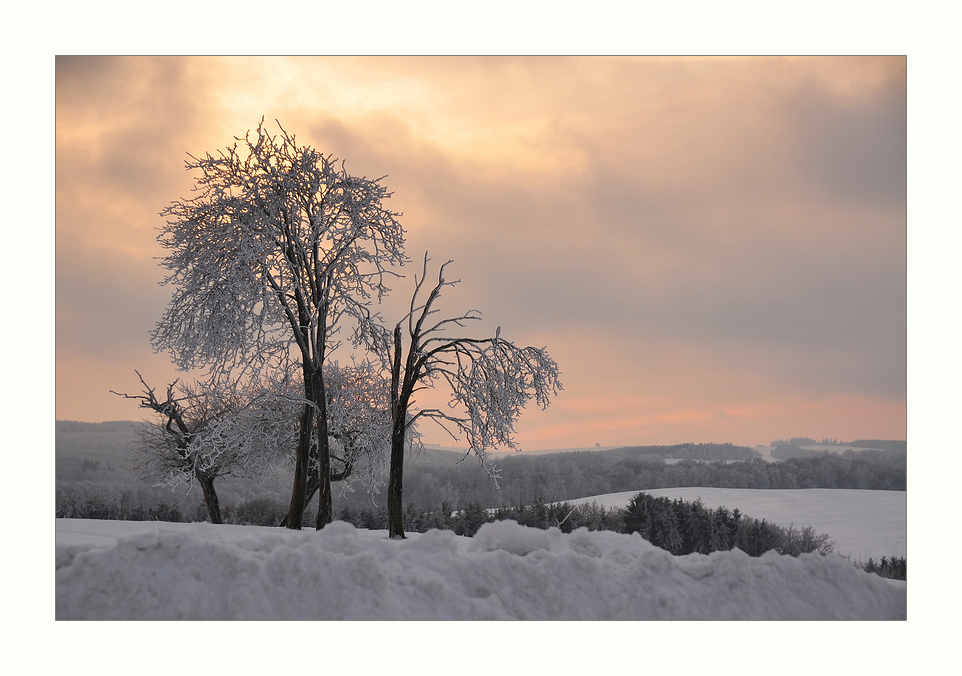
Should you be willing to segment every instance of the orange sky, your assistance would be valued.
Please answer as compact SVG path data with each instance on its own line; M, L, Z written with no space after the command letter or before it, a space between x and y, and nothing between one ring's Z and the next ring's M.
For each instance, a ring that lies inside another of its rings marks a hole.
M177 376L165 355L153 355L148 336L170 296L156 262L159 213L171 200L187 196L193 181L183 167L186 153L214 152L265 118L278 120L301 141L345 160L350 173L385 178L406 229L408 254L417 261L427 248L436 262L455 259L450 272L464 282L445 298L444 311L482 310L487 328L517 342L547 347L563 371L564 391L546 412L528 410L518 426L520 443L530 449L715 441L754 444L790 437L906 438L906 60L902 58L669 58L74 57L56 59L56 418L91 421L140 418L136 406L108 392L135 390L135 368L158 385ZM393 318L410 294L411 277L400 281L382 313ZM430 442L446 438L425 427Z

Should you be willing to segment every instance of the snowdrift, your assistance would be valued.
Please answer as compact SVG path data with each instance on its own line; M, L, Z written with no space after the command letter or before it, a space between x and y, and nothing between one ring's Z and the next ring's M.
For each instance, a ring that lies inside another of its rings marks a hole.
M549 620L711 619L715 620L906 619L906 584L861 572L839 557L811 554L793 558L770 553L754 559L739 551L675 557L634 535L578 530L570 534L524 527L510 521L485 524L472 540L447 531L433 531L401 541L388 540L384 531L361 531L344 522L334 522L319 532L203 524L142 524L141 532L112 538L86 521L91 536L84 538L83 520L58 520L56 559L56 619L140 619L489 620L500 619Z

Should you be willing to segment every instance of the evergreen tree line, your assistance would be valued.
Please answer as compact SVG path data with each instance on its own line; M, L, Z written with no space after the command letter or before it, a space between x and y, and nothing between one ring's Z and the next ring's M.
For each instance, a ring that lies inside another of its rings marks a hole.
M759 556L772 549L781 554L796 556L802 553L817 552L824 555L833 551L834 543L828 535L816 533L811 527L796 529L793 525L786 528L768 522L744 516L738 509L730 510L722 506L715 509L705 508L701 501L690 502L640 493L630 501L625 511L623 532L638 532L643 538L676 555L695 553L707 554L716 551L725 551L737 548L752 556Z
M755 449L743 446L737 446L731 443L683 443L685 444L622 447L603 452L615 457L650 456L658 456L668 459L684 459L710 461L752 460L762 457Z
M187 494L183 492L150 486L117 482L74 481L57 481L55 497L55 518L76 518L110 520L187 522L200 522L210 520L207 510L197 490ZM224 523L243 525L259 525L276 526L286 513L286 507L279 498L268 494L246 498L237 496L223 507ZM306 518L304 526L314 524Z
M206 510L199 511L196 509L185 512L176 504L170 504L165 501L155 502L151 504L141 501L133 505L128 504L123 501L92 498L78 501L73 493L58 494L56 513L58 518L77 518L107 520L152 521L179 522L207 521Z
M906 558L893 556L889 558L883 557L877 562L871 558L865 563L855 563L857 567L867 572L874 573L884 578L903 580L907 580L906 563Z
M908 443L904 440L877 440L859 439L847 442L831 438L824 438L820 441L805 437L794 437L788 440L778 439L771 442L770 447L774 449L779 446L791 446L800 448L806 446L836 446L897 451L906 451Z
M771 442L770 447L774 448L785 445L790 446L795 446L799 447L809 445L815 445L819 443L814 438L800 437L794 437L788 440L779 439ZM829 445L829 439L823 439L822 444ZM833 446L835 440L831 440Z
M604 508L595 504L545 503L537 500L533 505L485 509L476 503L470 503L464 509L453 510L446 503L435 509L421 510L409 502L406 512L405 530L424 533L431 529L451 530L460 535L473 537L484 523L511 519L522 525L543 529L556 527L566 534L584 526L590 531L608 530L621 533L638 533L651 543L676 555L740 549L751 556L759 556L770 550L793 556L808 552L831 553L834 544L828 535L816 533L810 526L798 530L792 526L785 528L769 522L745 516L737 509L730 511L724 507L709 510L699 500L692 502L640 493L624 508ZM338 517L360 528L383 528L384 510L368 508L357 510L345 507Z
M56 518L78 518L111 520L191 522L207 520L207 512L203 505L196 500L196 496L187 496L182 493L149 486L118 482L74 481L58 481L56 482L55 503Z

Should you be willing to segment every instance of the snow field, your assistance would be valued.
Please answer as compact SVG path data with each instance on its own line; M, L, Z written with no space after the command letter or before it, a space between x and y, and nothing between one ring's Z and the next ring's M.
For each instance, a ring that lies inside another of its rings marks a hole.
M907 492L901 491L831 489L738 489L691 487L644 489L645 494L692 502L700 498L707 509L723 505L730 509L737 508L749 517L767 520L780 526L802 528L810 525L816 532L828 534L835 542L834 551L855 561L907 555ZM624 508L639 491L629 491L570 500L571 504L595 502L600 506Z
M863 573L841 558L804 555L796 559L771 553L756 559L737 551L675 557L634 535L578 530L570 534L527 528L510 521L485 524L472 540L447 531L432 531L400 541L388 540L384 531L362 531L338 521L319 531L290 531L274 528L212 526L208 524L144 524L111 532L116 523L57 519L56 619L174 619L457 620L772 619L906 619L906 584Z

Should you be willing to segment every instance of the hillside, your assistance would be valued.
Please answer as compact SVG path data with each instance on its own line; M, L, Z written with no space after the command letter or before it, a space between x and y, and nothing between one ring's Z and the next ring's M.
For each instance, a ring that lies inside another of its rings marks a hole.
M673 446L639 446L607 450L538 454L499 454L495 460L501 475L497 483L486 474L472 455L430 447L410 459L405 468L405 502L423 510L447 505L453 509L475 504L488 508L529 504L535 501L557 502L610 493L687 486L782 489L823 488L906 490L906 456L904 451L852 450L842 454L819 454L772 463L759 459L756 450L725 444L682 444ZM135 474L136 422L84 423L57 421L57 516L79 518L161 518L173 520L204 520L205 513L198 490L158 488ZM278 524L289 504L291 469L283 463L261 482L224 477L215 482L226 520L238 523ZM384 491L373 496L343 484L334 484L334 513L345 509L384 508Z
M100 423L90 423L58 420L55 424L56 454L56 480L78 480L88 478L94 474L103 479L123 477L129 479L134 477L133 469L134 461L132 449L137 440L137 423L128 421L116 421Z
M843 454L848 452L871 451L880 451L905 454L907 450L907 442L903 440L857 440L850 442L839 442L832 440L823 440L821 444L810 438L794 438L788 441L778 440L772 443L770 454L773 460L784 460L795 457L812 457L821 453L828 453Z
M638 446L617 448L606 452L613 457L633 457L654 456L669 459L682 459L706 461L730 461L741 460L745 461L757 459L761 457L757 451L751 448L742 446L736 446L730 443L723 444L709 443L688 443L668 446Z

